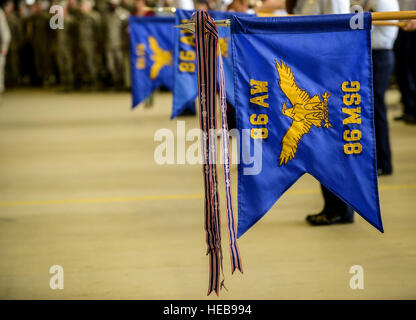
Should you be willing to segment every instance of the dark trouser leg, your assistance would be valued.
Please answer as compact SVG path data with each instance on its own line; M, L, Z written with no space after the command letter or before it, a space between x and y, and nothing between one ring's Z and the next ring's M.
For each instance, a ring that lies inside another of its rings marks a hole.
M414 53L416 49L416 34L412 32L406 32L400 29L394 48L396 64L395 70L398 83L401 92L403 105L404 105L404 114L408 116L416 116L416 65L414 57Z
M394 51L396 63L395 68L395 73L397 80L398 85L402 96L402 102L404 106L403 115L408 113L406 100L408 88L407 83L407 74L406 61L405 56L406 58L405 47L405 34L403 30L400 30L394 46Z
M196 112L195 101L192 101L186 105L183 111L180 115L181 116L195 116L196 114Z
M227 116L228 130L235 129L236 129L236 111L234 107L230 104L227 101Z
M416 63L415 59L416 45L416 32L406 32L406 53L407 69L409 70L408 83L409 89L408 96L409 94L408 101L408 112L409 116L416 117Z
M342 216L347 215L351 215L353 214L353 210L345 203L329 190L321 184L321 188L324 199L324 212L328 215L340 215Z
M322 185L321 184L321 189L324 197L325 205L323 211L317 214L309 215L306 218L307 222L314 226L321 225L330 225L340 223L352 223L354 220L354 211L334 194L329 190Z
M376 140L377 158L377 167L387 174L392 172L391 154L387 116L385 101L385 93L388 88L392 71L394 66L394 56L391 50L373 50L373 70L374 92L374 115Z

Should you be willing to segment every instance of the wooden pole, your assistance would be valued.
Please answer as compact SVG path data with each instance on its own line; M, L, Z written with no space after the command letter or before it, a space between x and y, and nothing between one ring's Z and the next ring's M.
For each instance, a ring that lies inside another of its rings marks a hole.
M398 20L407 20L416 19L416 11L398 11L394 12L372 12L372 21ZM177 9L174 7L145 7L144 9L148 11L159 12L169 12L174 13ZM275 14L267 9L260 9L257 10L257 14L259 17L263 17L280 16Z
M375 21L396 20L407 20L416 19L416 11L400 11L396 12L372 12L372 20Z
M374 21L397 20L407 20L416 19L416 11L396 11L392 12L372 12L372 20ZM276 15L273 13L274 9L263 8L259 8L256 10L256 14L260 17L268 17L279 16L281 15ZM295 16L297 15L290 14L287 16Z
M393 21L373 21L373 23L372 24L376 26L396 26L402 28L406 26L407 22L405 21L401 21L397 22Z
M385 12L372 12L372 19L374 25L385 26L397 26L401 27L405 25L403 23L399 23L395 21L390 20L407 20L416 19L416 10L414 11L407 11ZM221 26L230 27L230 19L220 20L217 26ZM174 27L182 27L188 28L191 30L193 26L193 22L191 20L186 23ZM259 16L264 17L280 17L271 13L259 13ZM293 14L288 16L294 16Z
M375 21L398 20L407 20L416 19L416 11L399 11L395 12L372 12L372 20ZM257 16L260 17L275 17L284 16L282 15L276 15L272 12L265 10L261 10L256 12ZM392 24L380 24L378 23L374 25L394 25ZM290 14L286 16L297 16L299 15L294 15Z

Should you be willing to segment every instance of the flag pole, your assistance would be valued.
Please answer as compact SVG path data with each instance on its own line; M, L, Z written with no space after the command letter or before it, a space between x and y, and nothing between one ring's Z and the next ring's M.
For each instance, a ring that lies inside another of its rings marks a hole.
M416 11L399 11L395 12L372 12L372 20L375 21L397 20L407 20L416 19Z
M372 25L373 24L375 26L394 26L398 27L403 28L406 26L407 22L405 21L373 21Z
M402 27L404 24L398 22L390 21L388 20L407 20L416 19L416 10L414 11L408 11L386 12L371 12L372 16L373 24L380 26L397 26ZM179 25L175 25L174 27L185 29L191 31L189 32L194 32L194 23L191 19ZM223 20L215 20L217 27L230 27L231 23L231 19L227 19Z

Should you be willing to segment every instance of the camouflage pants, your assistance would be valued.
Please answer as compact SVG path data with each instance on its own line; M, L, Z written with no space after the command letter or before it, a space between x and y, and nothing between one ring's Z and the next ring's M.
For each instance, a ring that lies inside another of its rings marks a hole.
M124 79L124 75L123 54L121 48L111 48L113 49L108 49L106 50L106 54L107 68L110 73L112 80L113 84L118 86L122 84Z
M51 73L51 58L49 53L48 48L43 47L40 45L36 45L38 46L35 46L34 54L36 71L37 75L41 80L44 85L47 85L50 79Z
M58 48L57 62L59 70L59 75L61 84L67 87L72 87L73 85L74 78L73 71L73 65L71 52L65 48Z
M81 80L84 84L96 86L97 84L97 70L95 62L95 45L90 42L86 43L81 43L80 46L80 53L79 51L80 57L79 62L80 64Z
M19 51L16 49L10 49L7 55L6 64L6 81L7 85L11 85L13 86L18 84L20 76L19 59Z

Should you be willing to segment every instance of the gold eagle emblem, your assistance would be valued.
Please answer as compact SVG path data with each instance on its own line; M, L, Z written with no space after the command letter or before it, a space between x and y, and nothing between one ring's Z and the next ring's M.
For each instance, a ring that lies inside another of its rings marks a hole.
M316 95L311 98L309 94L298 86L290 67L281 61L281 64L275 59L276 68L280 78L279 84L282 91L290 101L292 108L287 108L287 102L284 102L282 108L282 114L292 119L292 124L284 136L281 142L282 147L279 158L280 166L287 163L294 158L297 151L298 145L301 139L305 134L309 133L312 126L320 128L324 122L323 126L327 129L332 127L329 121L329 117L328 100L331 95L326 92L322 95L322 100Z
M166 51L162 49L159 45L157 41L153 36L149 36L148 41L149 39L149 46L153 53L150 58L154 62L151 68L150 75L151 80L156 79L159 74L161 69L166 66L171 65L172 65L172 55L170 51Z
M219 38L218 41L219 47L218 45L218 50L220 50L223 57L228 58L229 54L228 53L228 45L229 37L224 37L226 38Z

